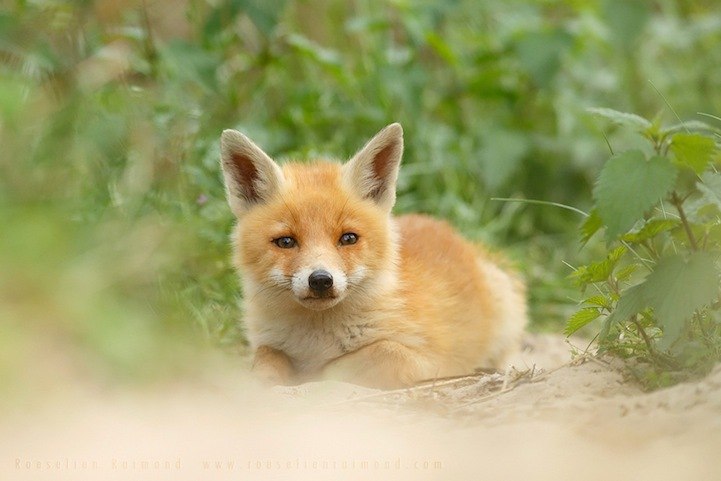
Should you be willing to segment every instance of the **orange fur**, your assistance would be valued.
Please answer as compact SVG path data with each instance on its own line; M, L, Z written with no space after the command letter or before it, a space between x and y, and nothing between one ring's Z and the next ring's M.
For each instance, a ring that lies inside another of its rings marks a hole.
M232 131L224 133L222 158L229 200L238 220L235 236L235 263L243 278L246 332L252 347L256 350L255 369L278 382L298 382L319 378L343 380L382 388L406 386L427 378L468 373L479 367L499 367L516 348L526 320L524 284L483 250L464 240L446 223L416 214L395 218L389 213L395 197L395 182L402 149L402 132L396 123L383 130L346 164L320 161L310 164L287 163L280 169L246 137ZM324 297L308 287L308 274L321 269L332 274L334 285ZM343 246L338 240L347 232L357 234L357 243ZM282 249L274 241L283 237L293 238L295 245Z

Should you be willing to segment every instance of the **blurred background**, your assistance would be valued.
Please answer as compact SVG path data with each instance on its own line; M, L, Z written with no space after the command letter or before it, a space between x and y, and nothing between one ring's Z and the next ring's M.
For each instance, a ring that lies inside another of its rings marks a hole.
M79 375L100 387L191 374L206 351L244 352L238 302L242 294L229 260L228 236L233 220L225 201L218 166L218 140L222 128L241 129L275 158L307 159L321 154L346 159L380 128L394 120L404 124L406 146L396 212L421 211L447 219L469 236L505 250L529 279L533 329L561 332L565 318L577 307L578 295L566 275L599 246L578 244L579 214L559 208L503 201L494 198L538 199L588 210L593 182L614 144L627 148L642 141L588 115L588 107L608 107L670 122L697 118L697 112L721 112L721 8L717 1L666 0L412 1L115 0L3 1L0 10L0 389L24 398Z

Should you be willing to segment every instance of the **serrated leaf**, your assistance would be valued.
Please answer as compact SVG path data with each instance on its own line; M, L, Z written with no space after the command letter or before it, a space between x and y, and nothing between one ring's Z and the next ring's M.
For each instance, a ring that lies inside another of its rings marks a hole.
M598 307L611 308L612 304L610 299L603 295L596 295L588 298L583 301L583 305L584 304L590 305Z
M590 239L603 225L603 223L596 209L593 209L590 213L588 217L586 217L580 228L581 232L581 242L585 245Z
M630 288L623 292L617 304L615 309L609 318L613 322L625 320L647 308L650 303L650 299L643 283Z
M670 126L663 129L662 132L665 135L672 134L678 132L699 131L718 132L720 130L702 121L696 120L688 120L681 123Z
M669 160L663 157L653 157L647 161L642 151L632 150L613 157L605 164L594 191L599 216L607 228L606 233L607 242L613 240L630 229L636 221L642 218L644 213L663 198L672 189L678 170Z
M694 311L716 300L719 288L719 278L714 258L707 253L694 253L686 261L682 256L677 255L662 259L644 282L629 289L623 293L614 311L609 317L604 327L606 334L611 323L625 320L647 308L652 308L659 325L665 331L660 345L666 349L678 338L687 320L692 316Z
M619 125L632 127L639 131L643 131L651 127L651 123L646 119L635 114L622 112L607 108L588 108L587 111L592 114L606 119L614 123Z
M616 279L619 281L624 281L630 278L633 273L639 268L639 264L630 264L619 270L616 274Z
M690 168L697 174L704 172L716 150L715 141L710 137L698 134L676 133L672 138L670 148L679 164Z
M567 322L564 333L568 337L601 315L600 309L595 308L583 308L572 315Z
M611 275L617 263L626 252L626 247L622 246L618 246L610 252L604 260L579 267L570 277L576 280L577 284L584 285L591 283L599 282L607 280Z
M679 221L674 219L652 219L647 222L638 232L625 234L622 238L623 241L631 243L639 243L654 237L662 232L673 229L679 225Z
M687 261L680 256L673 256L662 260L646 280L644 284L659 324L664 329L664 336L662 342L662 347L668 347L677 339L683 328L686 320L690 318L695 310L709 304L716 298L719 288L719 280L713 257L707 253L693 253Z

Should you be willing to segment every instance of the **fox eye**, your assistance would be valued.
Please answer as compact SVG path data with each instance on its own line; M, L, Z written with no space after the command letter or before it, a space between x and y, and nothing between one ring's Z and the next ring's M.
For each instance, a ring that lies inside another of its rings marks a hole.
M288 236L283 236L285 237L280 237L273 240L273 243L280 248L287 249L295 247L297 245L297 241L292 237Z
M342 235L339 240L340 245L343 246L355 244L358 240L358 235L354 233L350 232L342 234Z

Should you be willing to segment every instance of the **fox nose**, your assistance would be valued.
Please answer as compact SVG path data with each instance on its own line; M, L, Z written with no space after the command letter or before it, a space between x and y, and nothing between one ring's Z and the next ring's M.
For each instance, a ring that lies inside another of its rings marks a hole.
M314 291L319 293L324 292L331 288L333 285L333 279L332 275L328 272L324 270L315 270L310 274L308 279L309 287Z

